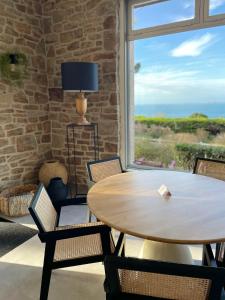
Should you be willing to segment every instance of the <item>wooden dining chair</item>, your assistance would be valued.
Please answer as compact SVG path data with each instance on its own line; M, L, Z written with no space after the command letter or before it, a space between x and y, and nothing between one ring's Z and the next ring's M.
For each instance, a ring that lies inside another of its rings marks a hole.
M197 157L195 163L193 173L195 174L202 175L206 176L225 181L225 161ZM215 258L219 265L223 264L225 267L225 243L217 243L216 246ZM203 260L204 258L204 252L203 254Z
M52 270L55 269L67 267L84 264L99 262L103 261L106 254L112 254L115 249L111 234L111 229L107 226L100 222L62 226L58 226L60 215L55 209L43 185L41 184L33 198L29 208L30 213L39 230L39 237L41 241L46 244L45 249L41 287L40 300L45 300L48 298L48 294Z
M110 176L118 174L125 172L122 167L121 161L119 156L116 156L111 158L102 160L93 161L89 161L87 164L88 178L89 176L88 185L89 188L93 186L96 183ZM93 213L89 212L89 223L91 220L92 214Z
M187 265L148 260L124 257L106 256L104 264L105 264L106 279L104 285L106 293L106 300L124 300L159 299L206 300L222 300L221 296L223 293L223 287L225 280L225 269L192 265Z

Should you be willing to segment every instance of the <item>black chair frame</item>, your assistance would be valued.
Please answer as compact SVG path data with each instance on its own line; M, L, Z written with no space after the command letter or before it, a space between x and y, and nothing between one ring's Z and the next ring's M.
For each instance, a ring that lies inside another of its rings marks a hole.
M50 282L52 270L67 267L98 262L103 262L106 255L112 254L111 250L110 243L114 243L111 237L111 228L105 225L99 225L87 227L80 227L65 229L56 230L46 232L42 223L35 210L35 207L40 195L43 185L41 184L38 189L30 205L29 209L30 213L34 220L39 230L39 234L38 235L42 243L46 243L45 250L42 277L41 287L40 300L47 300L48 296ZM91 235L99 232L102 246L102 255L98 255L78 258L62 260L60 261L54 261L54 255L57 241L75 237ZM55 229L57 227L59 222L60 216L57 211L57 216L55 225ZM117 248L119 249L119 245L117 245Z
M161 299L161 298L150 296L136 295L138 294L123 293L121 290L119 279L118 269L123 269L144 272L181 276L196 278L200 278L207 279L211 280L211 286L208 300L217 300L221 299L221 295L224 291L223 292L223 287L225 280L225 268L216 268L203 266L189 265L157 261L127 257L106 256L104 263L105 266L106 276L105 284L104 285L106 293L106 300L127 300L156 299Z

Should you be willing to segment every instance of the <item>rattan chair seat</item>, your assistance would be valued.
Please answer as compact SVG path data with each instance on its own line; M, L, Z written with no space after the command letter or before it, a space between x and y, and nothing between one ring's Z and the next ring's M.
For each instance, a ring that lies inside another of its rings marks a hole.
M91 234L93 235L82 236L74 238L71 238L63 240L59 240L56 242L56 246L54 258L54 261L68 260L70 259L79 258L97 255L103 255L103 251L102 251L100 234Z
M55 255L54 256L54 261L59 261L72 259L92 256L99 255L103 255L102 245L101 241L101 237L99 233L95 234L66 239L60 240L59 239L56 243ZM93 223L78 224L55 227L57 231L60 230L89 227L100 225L105 225L101 222L91 222ZM113 242L111 238L111 242L110 244L112 253L116 249Z

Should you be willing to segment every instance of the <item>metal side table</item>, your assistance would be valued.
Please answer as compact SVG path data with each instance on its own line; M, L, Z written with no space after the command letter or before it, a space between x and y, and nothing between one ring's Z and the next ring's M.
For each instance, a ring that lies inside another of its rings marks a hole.
M87 125L81 125L74 123L67 125L66 132L67 130L67 146L68 160L69 190L69 194L70 198L68 200L68 204L77 204L86 203L86 194L83 193L83 194L79 192L77 172L76 154L77 150L77 135L76 135L79 130L86 128L90 129L91 132L90 141L92 140L93 144L94 155L93 159L98 161L99 157L99 143L98 128L98 124L96 123L91 123Z

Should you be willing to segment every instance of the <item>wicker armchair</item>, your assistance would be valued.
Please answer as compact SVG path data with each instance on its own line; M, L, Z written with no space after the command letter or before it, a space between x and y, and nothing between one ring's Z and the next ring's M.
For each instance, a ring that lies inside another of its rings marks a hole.
M206 176L225 181L225 161L216 160L201 158L196 158L194 169L192 173ZM225 243L217 243L216 246L216 251L215 258L218 263L218 265L222 265L225 266L225 259L224 255L225 249ZM203 251L203 263L205 264L207 263L206 258Z
M43 185L40 185L33 199L29 208L30 213L34 220L39 230L39 237L42 243L46 243L41 288L40 299L45 300L48 298L48 294L52 270L54 269L78 265L103 261L106 254L113 254L115 247L111 235L111 229L107 226L100 222L74 225L64 226L58 226L59 218L59 214L55 209Z
M225 269L190 265L179 264L139 259L135 258L127 258L111 256L107 256L105 262L106 278L105 282L106 300L113 300L167 299L198 300L220 300L223 292L223 285L225 281Z
M89 188L95 183L96 183L110 176L118 174L125 172L122 168L120 157L117 156L109 159L95 161L91 161L87 163L88 176L89 176L88 184ZM91 212L89 212L89 223L91 220L91 216L92 216Z

